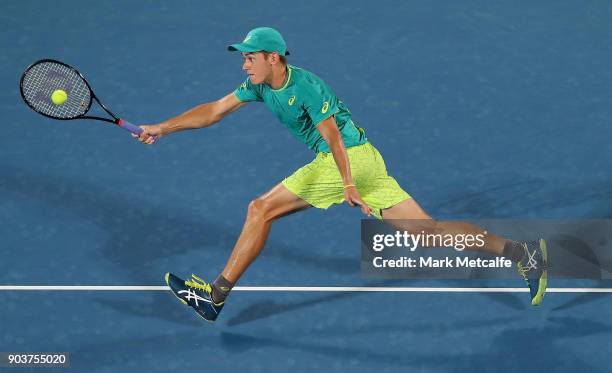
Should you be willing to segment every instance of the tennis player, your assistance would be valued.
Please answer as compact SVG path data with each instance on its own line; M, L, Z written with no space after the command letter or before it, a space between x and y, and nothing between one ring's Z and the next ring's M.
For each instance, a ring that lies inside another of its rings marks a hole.
M274 221L288 214L312 207L325 209L345 201L351 206L359 206L363 214L381 219L399 228L418 233L422 231L444 234L478 234L484 232L479 227L465 223L434 221L388 173L382 155L368 140L364 130L353 121L347 107L321 78L304 69L288 64L286 58L289 54L284 39L278 31L267 26L252 29L243 41L228 47L229 51L239 51L243 58L243 69L248 76L238 88L218 101L201 104L182 114L158 124L141 126L143 132L137 139L146 144L153 144L161 138L178 131L208 127L220 121L227 115L251 102L264 102L294 136L317 154L314 160L300 168L291 175L249 204L244 226L224 269L211 284L194 275L187 281L167 272L165 281L181 302L192 307L202 318L212 322L217 318L231 289L262 250ZM484 251L513 260L530 289L532 305L539 305L545 293L547 277L547 257L546 246L543 240L522 243L487 234L484 247L467 247L467 249Z

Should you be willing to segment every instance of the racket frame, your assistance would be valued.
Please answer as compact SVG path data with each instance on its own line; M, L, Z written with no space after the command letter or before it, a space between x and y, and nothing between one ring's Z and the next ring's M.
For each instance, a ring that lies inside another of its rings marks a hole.
M25 103L36 112L44 116L52 119L61 120L88 119L92 119L99 120L119 125L121 120L102 103L95 94L88 81L77 69L63 62L52 59L41 59L29 65L24 72L20 80L20 93ZM23 84L26 76L30 69L39 64L45 62L50 62L62 65L68 68L77 74L85 83L91 95L91 99L84 113L78 116L67 118L61 118L48 115L38 110L29 103L25 98ZM101 106L103 110L107 112L113 119L95 116L86 116L90 109L94 100Z

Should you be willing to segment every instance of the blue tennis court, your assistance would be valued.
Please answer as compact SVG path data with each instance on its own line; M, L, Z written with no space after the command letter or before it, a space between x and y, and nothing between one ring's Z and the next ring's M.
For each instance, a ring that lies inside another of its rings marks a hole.
M343 204L325 211L312 209L275 221L264 251L240 281L216 324L206 323L163 288L165 271L212 279L222 269L242 227L248 203L313 158L314 154L292 137L263 104L250 104L211 128L172 134L153 146L143 146L119 129L92 121L53 121L31 111L20 99L19 78L29 64L44 57L65 61L82 71L99 97L115 112L136 124L155 123L232 92L245 79L240 56L225 49L255 26L273 26L283 33L291 53L289 63L315 72L331 86L384 157L390 174L436 219L612 219L612 126L612 4L605 1L547 1L520 4L510 1L372 1L287 3L276 1L232 5L206 2L26 2L0 2L0 111L4 120L0 146L0 352L69 352L71 370L79 372L167 371L208 370L215 371L296 372L499 371L605 372L611 364L608 345L612 334L610 281L550 280L551 291L539 308L531 307L521 279L454 281L363 280L360 270L360 212ZM362 287L410 288L414 291L355 291ZM108 290L87 290L78 286L109 286ZM54 287L25 291L17 286ZM457 288L477 288L483 291L453 291Z

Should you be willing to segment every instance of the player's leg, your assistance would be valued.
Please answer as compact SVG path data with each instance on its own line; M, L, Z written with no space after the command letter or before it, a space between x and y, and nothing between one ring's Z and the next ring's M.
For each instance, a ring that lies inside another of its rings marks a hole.
M443 235L470 234L483 234L483 229L468 223L449 221L436 221L429 216L409 194L404 191L394 178L388 175L382 155L370 144L363 147L368 152L360 157L359 161L365 164L367 169L372 171L363 181L362 185L357 185L364 200L373 211L377 217L390 224L400 231L417 234L423 232ZM472 245L465 249L485 251L499 256L503 256L517 262L517 266L522 277L526 280L531 292L532 304L536 305L540 303L544 294L547 284L547 250L544 240L522 243L506 239L488 232L486 233L484 246Z
M535 241L522 243L507 239L487 232L484 246L466 246L467 250L485 251L500 256L504 256L516 262L520 274L527 283L530 291L532 305L540 305L547 287L547 269L548 255L545 241L542 239ZM483 234L484 230L476 225L462 222L450 221L435 221L424 211L414 199L410 198L391 207L381 210L382 219L398 230L416 234L421 233L446 235L469 234L474 235Z
M252 263L262 250L270 231L273 221L283 216L308 208L309 204L292 193L282 184L278 184L265 194L253 200L248 206L246 220L241 233L233 249L229 259L223 271L212 284L208 284L195 275L190 279L186 281L174 275L167 273L165 278L166 282L180 301L191 306L203 318L208 321L214 321L223 307L225 299L236 282L248 267Z
M417 234L423 231L428 234L453 235L461 234L482 235L484 230L476 225L455 221L437 221L432 219L421 207L414 199L410 198L399 203L387 209L383 209L381 213L383 220L387 222L397 229ZM500 256L504 254L504 248L508 240L496 235L487 232L484 239L485 243L484 246L472 245L465 248L469 250L484 251ZM517 249L516 253L512 253L515 260L519 260L523 253Z
M311 207L307 202L301 199L288 190L284 185L278 184L269 191L251 202L248 207L246 219L241 233L235 245L228 261L222 273L222 277L235 284L246 269L260 253L263 248L267 238L273 221L283 216Z

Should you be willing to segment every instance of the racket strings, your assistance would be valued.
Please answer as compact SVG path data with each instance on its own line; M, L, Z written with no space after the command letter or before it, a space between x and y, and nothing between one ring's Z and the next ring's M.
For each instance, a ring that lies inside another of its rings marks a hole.
M26 102L37 111L43 114L60 119L68 119L77 117L86 113L90 105L91 99L91 92L86 83L78 73L72 69L64 65L55 62L45 61L32 66L25 74L21 85L21 89ZM68 94L68 99L64 104L56 105L51 101L51 96L55 90L63 90Z

